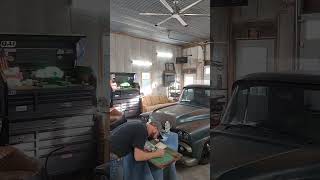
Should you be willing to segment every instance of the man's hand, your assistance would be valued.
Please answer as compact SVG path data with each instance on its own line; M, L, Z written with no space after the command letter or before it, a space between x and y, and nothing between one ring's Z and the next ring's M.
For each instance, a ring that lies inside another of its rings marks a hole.
M154 152L147 152L142 150L138 148L135 148L134 155L135 160L138 161L145 161L155 158L163 157L165 153L165 151L161 149L158 150Z
M159 150L155 151L156 155L158 155L158 157L163 157L165 153L165 150L161 149L157 149Z

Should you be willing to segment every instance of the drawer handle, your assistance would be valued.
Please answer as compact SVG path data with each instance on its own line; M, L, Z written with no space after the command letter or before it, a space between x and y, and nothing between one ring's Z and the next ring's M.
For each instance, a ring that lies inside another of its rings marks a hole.
M51 122L52 124L56 124L58 122L56 120L52 120Z
M25 138L24 136L18 138L18 143L23 143Z

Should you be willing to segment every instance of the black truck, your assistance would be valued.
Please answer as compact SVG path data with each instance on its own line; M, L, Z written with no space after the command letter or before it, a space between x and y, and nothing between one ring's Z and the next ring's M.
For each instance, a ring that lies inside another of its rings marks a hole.
M231 180L235 179L240 180L248 179L253 180L314 179L320 179L320 113L320 75L300 73L255 73L247 76L235 82L233 86L233 94L222 117L220 124L211 130L211 180Z

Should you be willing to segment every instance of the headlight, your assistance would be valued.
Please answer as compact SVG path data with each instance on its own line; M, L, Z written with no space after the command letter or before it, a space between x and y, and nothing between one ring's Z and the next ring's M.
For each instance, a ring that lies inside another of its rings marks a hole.
M186 140L186 141L190 141L191 139L190 134L186 132L180 131L178 131L178 133L179 139Z
M148 116L148 121L151 121L149 122L154 121L154 118L152 116Z
M150 121L151 119L149 115L140 115L140 117L141 121L142 121L146 123Z
M189 134L188 133L184 133L183 135L183 139L188 140L189 140Z

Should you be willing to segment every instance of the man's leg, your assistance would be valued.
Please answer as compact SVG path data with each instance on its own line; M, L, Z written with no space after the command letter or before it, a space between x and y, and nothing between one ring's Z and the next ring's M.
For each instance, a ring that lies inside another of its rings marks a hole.
M151 164L148 164L147 162L148 169L150 169L154 180L163 180L164 175L163 171L164 173L163 169L160 169Z
M171 164L168 168L169 174L169 179L167 180L178 180L176 169L175 163Z
M123 161L124 167L124 180L155 180L152 175L149 167L147 162L144 161L140 162L135 161L134 157L132 153L131 153L124 157L124 163Z
M165 143L172 149L176 151L178 151L178 147L179 141L178 134L173 132L169 132L171 133L167 134L168 138L166 142ZM164 180L175 180L179 179L177 177L176 167L174 162L173 164L172 164L167 168L166 169L166 178L169 178Z
M122 158L121 160L116 159L112 159L110 162L110 180L123 180L123 162Z

